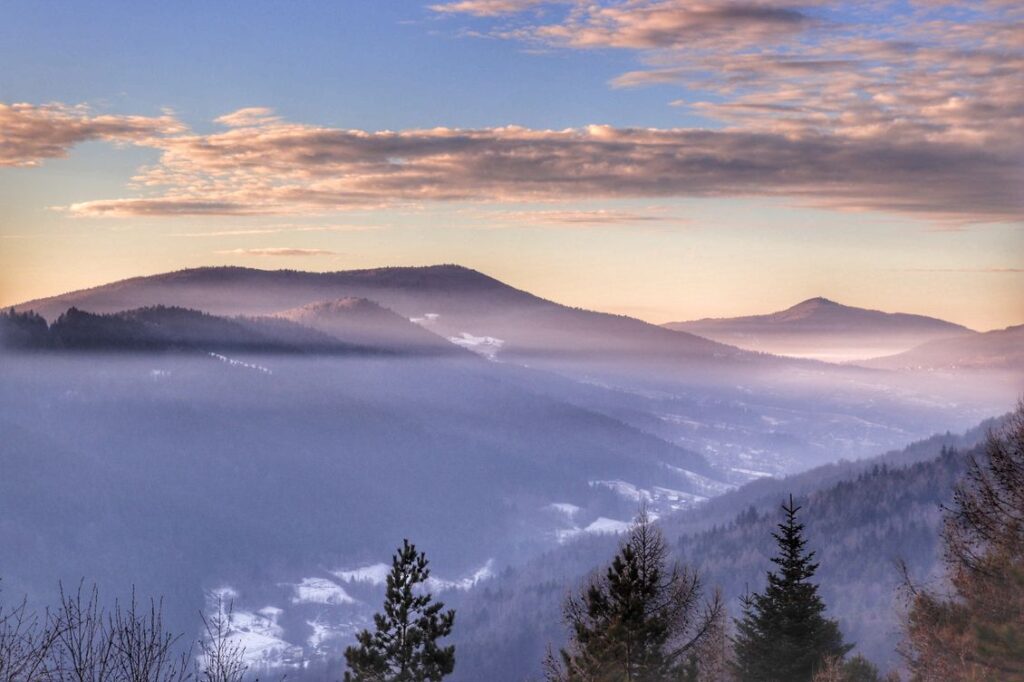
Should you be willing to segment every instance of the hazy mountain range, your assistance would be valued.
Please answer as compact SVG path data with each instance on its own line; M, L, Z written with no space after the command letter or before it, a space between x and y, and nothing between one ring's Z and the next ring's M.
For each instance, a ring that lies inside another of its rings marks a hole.
M548 359L562 357L603 361L641 360L647 363L688 359L755 361L757 356L689 334L676 334L632 318L570 308L533 296L473 270L452 265L418 268L394 268L328 273L256 270L241 268L202 268L128 280L18 305L16 310L32 310L51 320L71 307L96 313L111 313L154 305L184 307L217 315L248 316L283 314L292 320L300 313L288 310L352 297L368 299L444 337L457 340L464 345L523 359Z
M937 339L895 355L861 362L862 366L899 370L937 370L946 371L971 370L1007 372L1018 378L1024 371L1024 324L1004 329L957 337Z
M267 271L232 267L195 269L137 278L21 304L15 310L34 311L55 322L48 332L55 347L83 344L83 325L105 329L106 343L115 347L143 343L153 347L203 341L218 326L223 337L205 348L274 352L446 355L466 350L526 371L523 388L584 407L709 456L727 470L775 473L843 457L860 457L945 426L963 426L1005 406L1015 396L1015 382L950 378L924 372L885 372L753 352L627 317L566 307L509 286L476 271L453 264L419 268L392 268L326 273ZM791 324L807 343L819 343L822 330L854 332L906 341L906 329L959 330L971 338L977 334L931 318L865 311L815 299L776 319L775 326Z
M972 331L963 326L926 316L870 310L843 305L825 298L818 297L806 300L785 310L769 314L730 318L707 318L698 320L666 323L665 328L693 333L714 340L750 350L835 361L857 360L899 353L932 340L971 335Z
M5 590L50 595L57 580L88 579L168 596L173 624L188 629L210 589L235 595L251 655L271 662L330 657L368 617L379 596L380 566L403 537L411 537L434 558L438 589L454 597L549 552L579 552L593 541L604 548L629 521L641 499L664 518L690 510L713 519L718 497L752 480L745 492L823 463L866 457L948 429L961 429L1009 408L1020 389L1012 337L957 331L976 346L970 366L901 361L864 367L777 356L740 348L622 316L571 308L531 295L464 267L445 266L325 273L204 268L133 279L22 304L0 318L0 433L0 542Z

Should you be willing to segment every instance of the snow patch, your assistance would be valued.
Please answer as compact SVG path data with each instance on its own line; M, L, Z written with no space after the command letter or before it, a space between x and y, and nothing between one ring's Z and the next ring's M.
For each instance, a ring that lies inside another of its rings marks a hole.
M382 563L378 563L350 570L343 570L333 571L332 574L342 581L348 583L369 583L373 585L382 585L386 583L386 579L391 569L390 565Z
M494 337L486 336L475 336L466 332L462 332L460 336L448 337L448 340L452 343L468 349L481 355L489 359L493 360L504 345L506 341Z
M569 503L553 503L547 506L553 510L565 515L570 521L574 519L576 515L581 509L579 506Z
M604 534L617 534L625 531L629 529L631 524L628 522L603 517L599 517L585 528L583 532L587 533Z
M561 544L579 536L589 534L618 534L627 531L631 525L629 522L622 521L605 517L599 517L584 528L576 526L569 529L558 530L555 533L556 540Z
M230 587L223 587L211 592L208 599L208 608L212 617L220 617L226 621L228 639L241 648L243 661L253 667L277 668L289 664L302 658L302 648L283 640L284 630L278 621L283 611L279 607L267 606L256 612L232 609L229 603L239 596L237 591Z
M450 590L468 590L485 580L494 577L494 560L489 558L484 565L469 576L458 580L450 580L434 577L427 578L426 584L429 589L438 592ZM391 570L391 565L382 563L378 563L350 570L333 571L332 574L345 583L366 583L376 586L384 585Z
M337 605L357 603L341 586L329 580L322 578L304 578L301 582L293 586L294 592L292 599L293 604L312 604Z
M481 582L489 579L495 576L493 568L494 564L494 559L488 559L484 566L478 569L470 576L459 580L452 581L431 577L427 579L426 586L433 591L440 592L451 590L459 590L466 591L474 587Z
M702 502L706 501L708 497L665 487L655 486L650 489L641 488L625 481L617 480L597 480L588 482L591 487L602 487L611 490L622 497L633 502L647 504L652 515L692 508Z

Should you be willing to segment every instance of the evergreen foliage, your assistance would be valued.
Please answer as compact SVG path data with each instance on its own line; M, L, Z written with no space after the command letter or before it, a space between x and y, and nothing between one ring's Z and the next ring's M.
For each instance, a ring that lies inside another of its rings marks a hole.
M717 593L707 605L702 605L700 579L694 571L668 563L668 550L660 532L651 522L646 512L641 512L628 537L603 575L595 575L579 595L571 594L564 605L564 617L570 629L570 646L561 650L559 660L549 653L545 666L548 680L566 682L660 682L664 680L698 680L701 669L714 666L712 639L718 632L722 608Z
M20 313L11 308L7 311L0 313L0 347L19 349L37 348L45 345L48 341L47 335L48 329L46 321L40 316L32 311Z
M796 518L800 509L790 496L788 504L782 504L784 519L773 534L779 552L771 560L778 568L767 573L767 585L764 592L751 594L744 599L744 616L736 622L737 632L735 640L735 673L742 682L798 682L811 680L815 672L830 658L842 658L853 646L844 643L837 622L824 617L825 605L818 593L818 586L811 581L818 568L813 551L808 551L803 533L804 527Z
M393 557L391 571L387 579L387 587L383 612L374 615L375 631L364 630L357 635L358 645L346 648L345 655L349 670L345 674L345 682L437 682L454 670L455 646L441 646L437 641L451 634L455 615L453 610L443 612L444 603L433 601L432 595L421 591L430 574L426 556L405 539L402 544Z

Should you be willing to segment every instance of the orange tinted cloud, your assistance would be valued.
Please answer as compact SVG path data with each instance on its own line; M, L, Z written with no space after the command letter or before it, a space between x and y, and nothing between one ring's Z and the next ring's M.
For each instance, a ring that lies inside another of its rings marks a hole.
M254 256L261 257L298 257L321 256L329 256L340 255L336 252L322 249L310 248L278 247L272 247L270 248L242 248L216 251L215 253L222 255Z
M150 137L182 132L185 128L171 116L154 117L111 115L94 115L85 107L58 104L36 105L24 103L0 104L0 166L36 166L44 159L62 157L75 145L91 140L123 141L141 143Z
M145 196L83 202L69 207L78 215L244 215L329 212L347 209L437 201L556 201L601 198L763 196L790 197L801 203L837 208L885 210L963 222L1018 219L1021 215L1019 187L1022 181L1019 146L989 143L975 139L941 139L910 128L857 136L805 132L798 136L770 131L617 128L606 125L564 130L538 130L518 127L367 132L272 121L205 135L177 134L146 141L163 152L159 164L143 169L135 179Z

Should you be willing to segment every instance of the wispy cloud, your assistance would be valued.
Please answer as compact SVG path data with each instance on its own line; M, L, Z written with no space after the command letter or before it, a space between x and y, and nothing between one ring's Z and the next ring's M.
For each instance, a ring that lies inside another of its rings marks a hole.
M271 248L242 248L227 250L221 250L214 252L219 255L251 256L258 257L300 257L323 256L334 256L341 255L337 252L323 249L311 248L279 247Z
M377 226L365 225L338 225L316 226L294 225L281 225L262 228L217 230L198 232L171 233L167 236L186 238L202 238L265 235L287 233L300 233L304 232L323 233L336 232L340 233L370 231L381 229Z
M263 125L276 122L280 120L274 113L272 109L264 107L247 107L216 118L214 122L231 127L243 127L257 125Z
M480 214L483 219L499 226L532 226L550 228L575 229L662 224L684 224L689 222L687 219L655 211L642 212L604 209L592 210L545 210L489 212Z
M546 4L550 4L550 0L456 0L458 1L447 2L430 5L431 9L439 13L466 14L481 17L493 17L516 13Z

